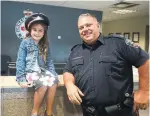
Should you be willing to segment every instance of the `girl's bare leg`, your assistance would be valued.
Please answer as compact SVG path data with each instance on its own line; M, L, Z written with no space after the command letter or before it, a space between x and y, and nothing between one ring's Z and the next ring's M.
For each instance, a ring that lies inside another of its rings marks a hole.
M47 105L46 114L49 115L47 116L52 115L52 108L54 100L55 94L56 94L57 84L53 85L52 87L48 87L47 93L46 104Z
M34 103L32 111L32 114L38 114L40 106L46 92L47 88L48 87L43 86L41 87L37 90L35 91L34 96Z

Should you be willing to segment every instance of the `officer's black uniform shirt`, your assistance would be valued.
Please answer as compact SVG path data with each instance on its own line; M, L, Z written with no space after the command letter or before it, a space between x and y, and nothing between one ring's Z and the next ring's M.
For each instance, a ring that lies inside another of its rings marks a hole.
M101 35L97 41L95 45L91 46L86 45L85 43L74 46L70 55L68 61L64 70L64 72L69 72L73 74L75 78L75 82L76 84L81 90L84 94L83 101L83 103L91 104L95 104L108 105L115 104L119 102L124 98L124 94L130 86L131 94L133 90L133 82L132 65L133 65L138 68L139 67L149 58L148 54L139 47L134 47L134 46L130 40L120 37L115 36L111 36L105 37Z

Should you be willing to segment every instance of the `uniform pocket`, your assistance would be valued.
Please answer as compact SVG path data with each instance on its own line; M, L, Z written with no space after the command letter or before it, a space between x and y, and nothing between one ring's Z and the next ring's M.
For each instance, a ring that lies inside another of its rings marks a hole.
M100 64L100 62L109 63L116 63L117 62L117 58L113 56L101 56L99 62Z
M83 68L84 61L83 57L76 57L72 59L72 69L75 76L76 77L78 77L80 73Z
M111 68L113 64L117 63L117 58L114 56L101 56L99 60L99 62L102 68L104 68L106 76L107 75L111 75Z
M79 66L79 65L83 65L84 62L82 61L84 61L83 58L84 57L75 57L77 58L73 58L72 61L72 67Z

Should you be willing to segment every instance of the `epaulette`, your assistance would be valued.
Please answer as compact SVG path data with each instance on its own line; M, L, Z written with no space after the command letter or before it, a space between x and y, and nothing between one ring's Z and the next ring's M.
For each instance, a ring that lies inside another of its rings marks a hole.
M83 44L77 44L75 45L71 48L71 52L72 51L77 48L78 48Z
M106 37L111 38L115 38L124 39L124 36L122 35L117 34L113 34Z

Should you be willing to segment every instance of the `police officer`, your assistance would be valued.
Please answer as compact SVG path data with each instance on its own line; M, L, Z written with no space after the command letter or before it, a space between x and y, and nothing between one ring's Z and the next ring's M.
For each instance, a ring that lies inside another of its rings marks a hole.
M67 90L67 94L70 101L75 104L81 104L83 111L83 116L133 116L133 103L136 109L146 109L148 106L148 85L149 87L148 72L149 58L148 54L139 47L134 45L134 43L129 40L119 36L113 36L115 35L104 37L100 32L100 26L96 18L96 17L88 13L86 14L81 14L78 19L78 27L80 36L84 42L81 44L79 44L73 47L65 68L63 74L65 86ZM134 94L134 101L133 98L133 81L132 66L138 67L139 77L139 89Z

